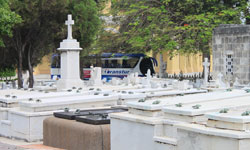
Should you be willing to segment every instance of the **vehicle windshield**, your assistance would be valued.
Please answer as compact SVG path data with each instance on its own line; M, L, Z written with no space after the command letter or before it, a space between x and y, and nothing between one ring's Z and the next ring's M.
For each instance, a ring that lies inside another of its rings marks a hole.
M51 64L51 68L60 68L60 55L55 55L53 56L51 62L52 60Z
M139 58L129 58L125 59L119 58L102 58L102 67L105 68L134 68L137 64L139 60Z

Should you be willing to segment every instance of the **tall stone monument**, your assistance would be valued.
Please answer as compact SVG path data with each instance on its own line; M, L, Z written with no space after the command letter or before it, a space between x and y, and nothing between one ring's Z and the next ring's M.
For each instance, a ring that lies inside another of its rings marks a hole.
M231 25L221 25L218 27L214 29L213 36L213 44L212 42L213 50L213 77L217 77L218 74L222 72L223 76L228 83L233 83L236 78L237 77L240 84L248 84L250 81L250 25L233 25L229 24Z
M68 26L68 34L67 39L63 40L60 44L60 48L56 49L61 52L61 79L57 81L57 90L59 91L64 89L68 89L74 87L83 87L83 82L80 78L79 61L79 53L82 48L80 48L79 43L76 39L73 39L72 34L72 25L74 24L74 20L72 20L72 15L68 15L68 19L65 24Z

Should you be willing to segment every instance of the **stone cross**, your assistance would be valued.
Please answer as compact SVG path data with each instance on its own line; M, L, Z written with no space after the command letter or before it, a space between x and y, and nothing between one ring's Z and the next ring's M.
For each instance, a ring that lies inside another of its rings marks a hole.
M209 69L208 69L210 65L209 61L208 63L208 58L205 58L205 61L203 62L204 70L204 85L207 85L208 77L208 75Z
M72 20L72 15L68 15L68 19L65 23L68 27L68 35L67 39L73 39L72 34L72 25L74 25L74 20Z

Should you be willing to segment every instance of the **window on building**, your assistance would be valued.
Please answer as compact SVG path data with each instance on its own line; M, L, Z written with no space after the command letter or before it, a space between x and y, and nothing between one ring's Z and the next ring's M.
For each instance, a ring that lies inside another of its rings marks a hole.
M233 58L231 54L229 54L228 56L227 54L226 61L226 74L229 75L231 75L229 74L233 75Z

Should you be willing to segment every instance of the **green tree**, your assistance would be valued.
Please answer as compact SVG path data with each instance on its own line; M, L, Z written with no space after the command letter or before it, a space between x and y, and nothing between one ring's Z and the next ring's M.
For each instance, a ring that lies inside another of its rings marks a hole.
M16 63L13 58L13 55L11 55L10 51L6 50L4 46L3 38L12 36L12 29L14 26L16 24L22 22L21 17L14 12L10 10L8 1L6 0L0 0L0 67L1 65L0 69L3 70L14 67L15 63Z
M10 10L8 0L0 0L0 46L4 46L3 40L3 36L11 36L12 34L12 30L11 30L15 24L19 23L20 21L21 23L21 19L20 16L19 16L14 12L13 12Z
M12 0L10 5L11 9L21 16L23 20L23 22L15 26L13 30L13 37L9 38L5 38L6 49L16 56L17 63L18 69L18 86L20 89L23 85L22 80L22 70L29 70L29 87L33 87L34 80L33 77L33 67L38 64L43 56L49 53L51 49L54 49L54 44L57 40L56 38L63 35L62 33L62 26L64 22L64 17L67 13L67 0L63 2L58 0L53 0L49 1L43 0L31 0L33 1L25 0L21 1L19 0Z
M93 0L72 0L70 4L69 5L69 10L75 20L74 31L74 38L78 39L82 48L87 50L96 39L96 36L100 27L101 23L99 16L98 8L96 2Z
M161 53L165 50L172 58L175 54L186 53L193 53L202 52L204 56L209 57L209 52L211 48L212 30L220 24L234 24L241 23L242 12L248 8L246 0L233 0L229 1L223 0L205 0L201 1L193 0L112 0L113 12L114 15L124 15L120 29L120 36L114 40L116 41L113 47L117 47L121 50L128 52L147 52L152 50L155 53ZM160 66L163 66L161 61Z
M80 38L81 46L84 47L88 47L92 41L96 32L98 24L93 23L92 17L97 13L94 6L95 2L92 0L85 1L73 0L21 0L12 0L11 8L22 17L23 21L22 23L15 26L13 32L13 38L6 38L5 40L8 50L12 51L15 56L18 63L18 86L20 89L23 85L22 80L22 70L29 70L29 88L33 87L34 80L33 77L33 67L40 63L42 57L53 51L58 47L60 42L66 37L67 29L65 25L65 21L67 18L67 14L72 13L75 21L74 32L77 35L73 38ZM88 32L84 31L88 29ZM88 35L83 35L86 33Z
M117 45L127 45L120 47L126 51L133 51L146 52L152 50L156 52L168 51L170 55L174 55L176 53L195 53L200 51L206 53L209 51L209 46L211 42L212 32L213 29L220 24L236 23L240 23L241 8L244 3L239 3L239 0L233 0L229 2L221 0L206 0L202 1L192 0L145 0L137 1L127 0L129 1L121 0L112 0L113 13L118 16L121 10L126 17L122 21L120 31L121 33L120 38L117 38Z
M72 14L75 21L75 24L73 28L74 32L74 33L73 37L77 39L80 43L80 45L83 49L80 54L81 56L85 56L89 54L93 49L90 49L91 45L96 41L99 29L100 29L101 22L99 18L99 12L104 0L95 1L93 0L83 0L85 1L79 0L72 0L71 4L69 6L70 13ZM83 68L83 61L87 61L83 59L81 59L80 68ZM82 78L83 73L82 69L80 69L81 75Z

